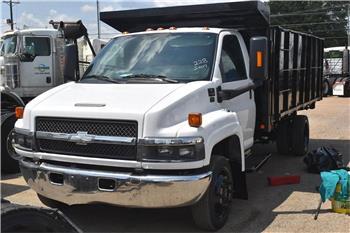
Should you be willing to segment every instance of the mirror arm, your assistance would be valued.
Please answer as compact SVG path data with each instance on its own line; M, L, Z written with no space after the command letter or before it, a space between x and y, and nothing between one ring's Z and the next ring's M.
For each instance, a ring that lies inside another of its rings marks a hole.
M222 100L229 100L234 98L248 91L255 89L263 84L261 83L263 82L252 82L247 85L243 87L236 89L229 90L231 89L219 90L218 93L218 99Z

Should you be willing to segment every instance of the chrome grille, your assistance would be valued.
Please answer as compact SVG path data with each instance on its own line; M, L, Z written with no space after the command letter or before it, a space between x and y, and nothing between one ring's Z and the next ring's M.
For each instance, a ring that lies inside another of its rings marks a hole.
M94 119L79 119L57 118L38 117L36 120L36 131L44 132L68 134L75 134L78 132L85 132L90 135L137 138L137 122L133 121L98 120ZM136 144L132 145L112 144L96 142L90 143L84 145L77 143L58 139L40 138L37 135L37 146L40 151L44 152L91 157L132 160L136 159L137 149Z
M137 122L129 121L110 121L87 119L69 119L61 118L63 119L53 118L37 118L36 125L36 131L48 132L63 133L76 133L79 131L83 131L89 134L107 136L135 137L137 136Z

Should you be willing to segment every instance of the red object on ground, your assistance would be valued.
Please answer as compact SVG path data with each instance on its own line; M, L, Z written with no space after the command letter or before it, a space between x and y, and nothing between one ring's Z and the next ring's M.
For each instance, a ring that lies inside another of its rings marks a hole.
M274 176L268 177L268 182L270 186L286 185L291 184L296 184L300 183L300 176L292 176L288 175L290 176Z

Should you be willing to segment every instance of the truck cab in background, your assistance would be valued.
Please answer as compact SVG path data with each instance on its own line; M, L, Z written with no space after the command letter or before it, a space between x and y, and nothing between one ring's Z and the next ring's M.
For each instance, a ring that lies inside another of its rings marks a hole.
M323 86L324 96L328 95L328 94L332 95L341 96L350 96L350 51L348 47L330 47L324 49L324 77Z
M2 36L3 40L3 45L1 49L1 56L3 60L3 63L1 67L1 84L8 87L23 99L28 99L33 98L42 93L54 87L64 83L63 75L64 49L65 40L61 31L53 29L25 29L6 33Z

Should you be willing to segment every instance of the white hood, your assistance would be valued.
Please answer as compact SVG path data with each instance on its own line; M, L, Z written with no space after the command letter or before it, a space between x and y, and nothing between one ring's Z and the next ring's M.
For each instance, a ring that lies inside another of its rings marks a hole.
M106 119L131 120L136 120L139 124L139 132L142 132L142 124L145 113L165 97L185 84L96 84L70 83L58 87L47 92L33 100L27 105L24 119L31 119L31 122L23 122L33 126L35 117L39 116L87 118Z

